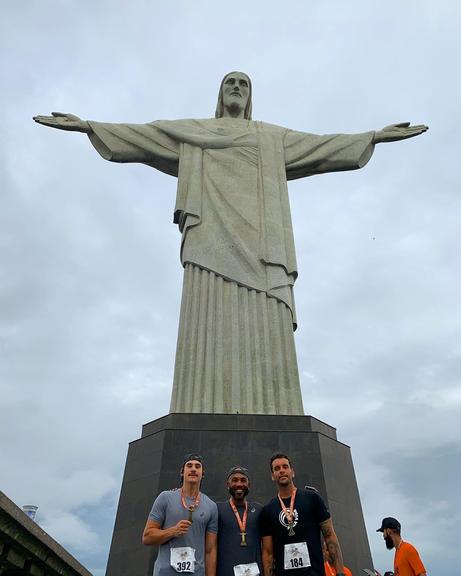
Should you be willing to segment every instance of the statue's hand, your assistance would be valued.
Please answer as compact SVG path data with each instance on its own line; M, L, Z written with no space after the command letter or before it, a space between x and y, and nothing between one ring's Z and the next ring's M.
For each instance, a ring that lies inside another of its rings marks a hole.
M71 131L75 131L87 133L91 133L91 129L87 121L82 120L76 115L57 112L52 112L52 116L37 116L33 117L33 120L40 124L58 129Z
M397 141L414 137L428 131L428 126L420 125L411 126L409 122L402 122L404 123L393 124L375 132L374 143L389 142Z

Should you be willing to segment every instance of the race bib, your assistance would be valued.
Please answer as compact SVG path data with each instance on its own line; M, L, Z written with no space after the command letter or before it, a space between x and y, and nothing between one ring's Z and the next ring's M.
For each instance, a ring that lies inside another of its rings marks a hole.
M242 564L234 566L234 576L260 576L259 568L256 562L248 564Z
M195 549L191 547L179 547L175 548L170 548L170 565L176 572L181 573L194 573L195 569Z
M288 570L306 568L311 565L309 554L306 542L299 542L295 543L285 544L284 549L284 569Z

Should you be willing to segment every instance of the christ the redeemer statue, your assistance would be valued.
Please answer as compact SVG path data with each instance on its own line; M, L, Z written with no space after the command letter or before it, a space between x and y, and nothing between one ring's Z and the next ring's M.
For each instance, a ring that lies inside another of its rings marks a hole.
M252 93L250 77L240 72L230 72L221 82L215 119L160 121L144 124L119 124L84 121L74 115L55 112L50 116L35 116L35 121L46 126L85 133L101 156L111 162L141 162L179 179L174 219L182 235L181 262L185 270L171 405L170 412L281 414L303 415L303 410L293 333L297 321L292 288L298 275L287 187L288 180L324 173L357 169L365 165L373 153L375 144L411 138L428 130L424 125L395 124L378 131L355 134L314 135L251 120Z

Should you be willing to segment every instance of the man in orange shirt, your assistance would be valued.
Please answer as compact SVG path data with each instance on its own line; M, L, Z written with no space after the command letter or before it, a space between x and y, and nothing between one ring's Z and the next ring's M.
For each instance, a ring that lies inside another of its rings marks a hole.
M336 576L336 571L330 562L330 557L328 549L325 541L323 541L322 548L324 560L324 564L325 576ZM351 570L344 565L344 576L352 576Z
M401 530L401 524L395 518L387 517L382 520L381 527L376 531L382 532L386 543L386 547L390 550L395 548L394 565L394 572L395 576L426 576L426 570L423 564L416 548L407 542L403 541L400 534Z

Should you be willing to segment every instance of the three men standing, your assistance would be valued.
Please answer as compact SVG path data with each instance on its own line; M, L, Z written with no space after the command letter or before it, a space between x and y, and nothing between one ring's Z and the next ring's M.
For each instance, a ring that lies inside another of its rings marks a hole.
M162 492L155 500L144 530L142 540L145 545L159 545L158 555L154 567L154 576L172 576L182 572L193 573L197 576L216 576L217 546L218 516L216 504L204 494L200 492L200 485L204 474L203 469L202 456L195 454L191 454L185 457L180 472L182 483L181 488Z
M322 537L327 548L330 562L337 576L344 575L342 555L329 512L321 496L315 490L298 490L293 482L295 473L288 456L277 452L271 458L270 464L272 478L277 487L278 495L265 506L247 501L250 483L248 470L241 467L233 467L227 475L227 486L230 496L229 500L216 504L200 491L200 484L203 477L202 457L194 454L185 457L181 470L182 485L180 489L161 492L155 501L144 530L143 543L147 545L159 545L159 550L154 569L154 576L173 576L180 572L194 573L200 576L232 576L325 576L322 546Z

